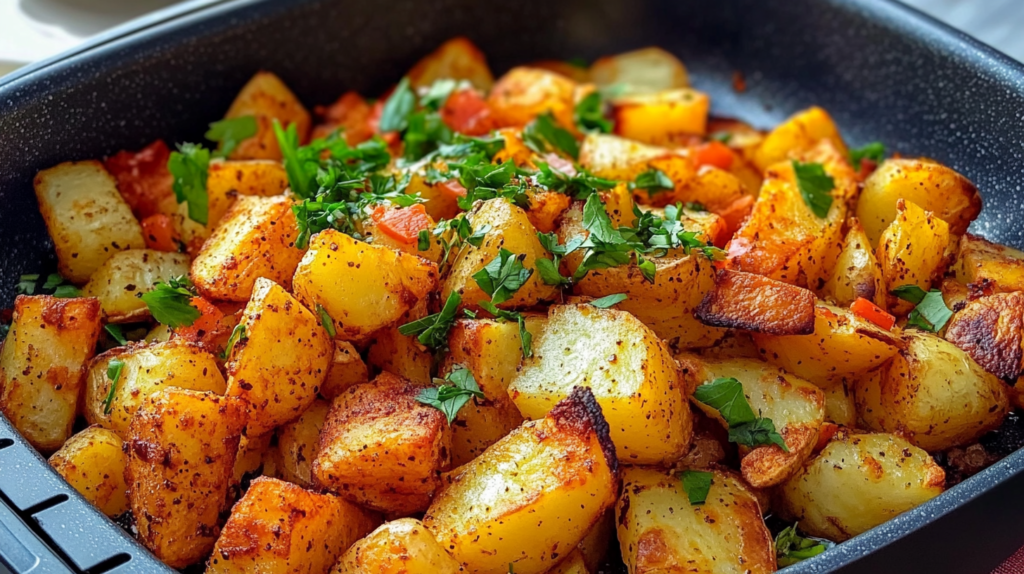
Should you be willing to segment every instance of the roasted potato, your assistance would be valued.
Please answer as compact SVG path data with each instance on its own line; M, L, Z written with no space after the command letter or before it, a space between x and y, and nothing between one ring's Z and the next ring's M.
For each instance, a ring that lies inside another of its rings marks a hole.
M898 199L896 216L891 225L882 232L877 250L877 254L888 299L887 307L896 314L903 315L912 310L915 305L890 294L895 288L905 285L913 285L927 291L943 276L949 261L952 238L947 224L943 220L912 203Z
M127 486L124 477L127 460L126 454L122 450L122 438L110 430L95 426L91 426L74 435L64 443L62 447L49 458L49 464L77 491L91 504L110 517L121 515L129 509Z
M307 488L313 486L312 473L312 464L318 451L320 433L331 405L326 401L318 399L296 419L280 427L277 432L278 448L281 454L281 478Z
M274 476L279 465L275 465L275 470L271 471L264 468L264 461L269 455L271 449L278 460L280 458L278 449L272 449L273 431L252 437L241 436L238 452L235 461L232 484L239 486L246 477L252 478L254 474Z
M548 571L547 574L590 574L580 549L575 549L556 566Z
M1020 292L998 293L967 302L951 319L946 330L945 338L969 354L973 360L989 372L1009 382L1015 381L1024 369L1024 295Z
M147 249L133 249L115 253L96 270L82 289L82 296L95 297L99 300L107 321L113 323L138 321L149 316L149 310L145 302L140 299L139 295L148 292L159 282L165 282L174 277L187 276L190 268L190 258L185 254L164 252Z
M79 397L88 362L93 357L101 325L99 300L92 298L61 299L42 295L38 296L18 296L14 302L13 322L0 350L0 410L25 439L41 452L48 453L55 451L70 437L78 406Z
M408 76L412 85L417 88L428 87L438 80L445 79L466 80L480 91L489 91L494 83L494 79L483 54L468 38L459 36L448 40L433 52L423 58L409 71Z
M422 521L444 548L469 572L481 574L506 574L512 563L517 574L541 574L556 564L565 553L576 546L613 503L618 489L618 466L615 450L600 408L588 389L578 387L541 420L527 422L484 452L481 456L453 472L447 479L447 486L436 496Z
M882 273L871 243L868 239L858 219L852 218L848 221L849 229L843 241L843 246L830 277L820 292L823 298L829 299L840 306L849 306L859 297L872 302L884 310L886 306L886 293L882 278Z
M525 418L541 419L579 385L591 389L609 424L611 436L621 461L632 464L669 463L682 455L689 443L692 427L690 412L683 395L675 364L665 343L633 316L625 312L582 304L552 307L543 333L533 342L533 357L524 359L521 369L508 388L509 395Z
M825 421L850 428L855 428L859 426L854 393L854 388L858 379L877 376L877 370L868 373L830 377L826 383L818 385L825 395Z
M276 119L283 128L295 123L300 145L308 140L311 127L311 116L298 99L278 76L270 72L260 71L251 78L238 94L225 115L226 119L248 116L254 116L257 123L257 132L255 136L241 141L228 157L234 160L261 159L278 160L282 157L273 128L273 123Z
M502 76L494 85L487 99L493 118L500 127L522 127L541 114L550 113L561 127L575 132L574 110L578 86L574 81L564 76L543 69L524 67L515 67Z
M320 394L325 398L330 400L341 394L345 389L356 384L369 381L369 375L367 366L361 357L357 349L350 343L345 341L334 340L335 350L325 379L320 389Z
M799 521L801 530L809 534L840 542L868 530L942 493L945 482L945 474L926 452L892 434L849 434L842 431L812 460L778 490L778 511L787 519Z
M818 107L812 107L806 110L796 113L765 136L754 156L753 161L760 170L765 171L774 164L786 160L792 156L811 149L822 140L828 140L841 156L847 156L847 150L835 122L826 111Z
M740 329L774 335L809 335L815 331L815 298L813 293L805 289L767 278L761 275L724 269L717 272L714 287L704 298L693 314L698 320L708 326Z
M660 48L649 47L637 50L600 58L590 66L590 80L600 87L620 86L625 93L640 94L687 87L689 84L687 71L683 63L673 55Z
M397 326L383 328L375 334L368 348L367 363L376 370L386 371L414 382L426 384L432 382L431 371L435 359L427 348L420 344L415 336L405 336L400 333ZM420 313L411 312L398 323L403 324L429 315L424 311ZM424 309L426 305L416 305Z
M1024 291L1024 252L1009 247L996 244L970 234L961 238L954 268L956 278L965 285L973 284L994 291Z
M77 284L84 284L105 261L119 251L145 248L141 226L118 191L116 181L98 160L78 162L67 162L39 172L34 179L34 187L41 213L54 244L60 273L66 279Z
M364 538L353 544L332 569L330 574L411 574L416 573L447 574L456 574L462 571L459 565L445 550L420 521L410 518L404 518L383 524Z
M704 93L688 88L679 88L662 91L623 96L613 100L614 131L617 135L637 141L658 145L670 144L682 134L702 136L706 133L707 118L711 99Z
M614 509L610 508L588 532L577 547L586 566L586 571L597 574L607 555L615 533L616 526Z

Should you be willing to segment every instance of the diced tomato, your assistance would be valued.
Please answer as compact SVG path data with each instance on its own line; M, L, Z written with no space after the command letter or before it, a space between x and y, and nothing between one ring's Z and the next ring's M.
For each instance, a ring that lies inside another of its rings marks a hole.
M571 177L575 176L578 173L573 162L562 157L554 153L548 153L544 155L544 161L549 164L549 166Z
M814 452L818 452L825 448L838 432L840 427L834 423L828 422L824 422L820 428L817 442L813 450Z
M484 98L474 89L464 89L452 93L440 111L442 119L451 129L457 132L473 136L484 136L497 127L492 115L490 108Z
M352 90L344 94L334 103L327 107L319 106L315 110L324 122L314 127L312 138L325 138L339 128L343 130L342 135L349 145L355 145L371 138L375 130L370 124L372 109L362 96Z
M696 147L695 154L695 158L698 165L707 165L726 170L730 169L734 160L734 155L731 149L719 141L713 140Z
M167 252L178 252L178 244L176 234L171 217L164 214L155 214L145 218L140 222L147 248Z
M382 232L392 238L402 243L411 244L416 242L420 231L431 229L432 221L426 213L425 208L421 203L407 207L401 208L389 208L379 205L372 214L373 221Z
M885 330L891 330L895 324L896 320L894 316L888 313L870 301L862 297L858 297L851 306L851 311L856 315L867 320Z
M442 194L451 199L456 199L466 196L467 192L466 188L456 179L453 179L437 184L437 188Z
M724 207L712 209L712 211L724 219L726 224L727 237L731 237L741 227L744 221L750 213L756 199L752 196L742 196Z
M221 325L221 321L224 317L224 313L216 306L202 297L193 297L190 302L191 305L199 310L201 315L192 325L188 326L179 327L173 331L178 337L193 342L204 342L216 333Z
M172 195L173 178L167 167L170 151L166 144L160 139L137 152L122 150L105 161L106 168L116 179L119 191L138 219L142 219L158 212L160 203Z

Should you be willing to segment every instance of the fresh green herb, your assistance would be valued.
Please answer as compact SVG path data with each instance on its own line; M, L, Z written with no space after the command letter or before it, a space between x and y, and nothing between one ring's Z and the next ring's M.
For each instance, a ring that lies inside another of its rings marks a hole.
M404 151L404 156L407 161L415 161L425 156L437 148L439 144L448 144L453 140L454 132L446 124L438 113L425 110L421 110L410 115L403 135Z
M536 268L543 282L548 285L563 286L571 285L571 279L562 275L559 269L561 260L566 254L575 251L583 242L583 238L579 237L571 240L565 245L560 244L557 235L553 233L544 233L538 232L537 236L544 248L553 255L553 259L538 257L535 261Z
M708 212L706 206L699 202L687 202L682 208L689 211L704 212Z
M11 325L3 323L0 323L0 341L3 341L7 336L9 332Z
M471 372L463 367L459 366L454 369L443 379L434 379L434 383L439 386L424 389L417 395L416 400L440 410L446 416L449 426L454 421L460 409L474 397L483 400L484 396Z
M258 130L258 125L255 116L243 116L234 118L229 118L216 122L211 123L209 129L205 135L206 139L219 143L218 150L214 153L215 157L224 158L228 157L240 142L255 136Z
M754 421L730 427L728 431L728 440L734 443L752 447L760 445L777 444L783 451L788 452L788 448L782 436L778 433L772 420L764 417L757 417Z
M440 270L443 274L447 269L450 263L449 258L452 253L457 253L466 244L479 248L491 227L485 224L474 230L464 214L450 220L441 219L435 227L432 233L438 240L442 248L442 256L440 260Z
M588 171L580 167L576 167L576 174L571 176L562 171L552 167L546 162L536 161L539 171L536 177L537 183L552 191L556 191L570 196L576 199L586 199L591 195L597 192L615 187L616 181L595 176Z
M168 162L168 169L174 179L172 187L178 203L187 202L189 218L203 225L208 224L208 196L206 187L211 154L209 150L200 145L191 143L178 144L178 151L171 152Z
M111 359L108 364L107 371L107 376L111 383L108 393L103 402L105 415L110 414L117 387L124 365L123 361L116 359Z
M893 289L891 293L895 296L916 305L909 315L907 325L929 332L939 332L954 314L945 304L941 291L933 289L927 292L915 285L904 285Z
M584 132L611 133L614 127L614 123L605 116L605 105L600 93L596 91L589 94L578 102L574 109L574 120L579 130Z
M331 338L336 337L336 331L335 324L325 308L318 303L315 307L317 313L323 326Z
M489 163L497 153L505 148L505 139L499 135L492 136L474 137L456 133L450 143L439 145L435 155L444 158L464 158L475 155L483 156ZM445 179L451 179L451 175Z
M709 140L716 141L724 144L728 144L731 140L733 136L732 133L724 131L718 131L720 132L715 132L709 135Z
M532 269L525 268L521 263L525 260L526 254L514 254L506 249L502 248L497 256L483 268L472 276L480 288L491 297L491 303L498 305L508 300L523 286L533 273Z
M775 539L775 544L779 567L785 567L810 558L825 552L832 544L828 541L820 539L800 536L797 531L797 524L793 524L779 532Z
M453 79L447 78L443 78L435 81L427 90L420 101L421 105L426 108L433 111L437 111L441 109L455 90L459 87L459 82Z
M823 218L827 216L833 201L831 192L835 187L834 179L826 173L822 164L818 163L803 163L792 159L792 164L796 178L798 188L805 203L817 217Z
M855 171L860 171L862 160L867 159L880 164L884 159L886 150L884 145L879 142L871 142L859 148L849 150L849 160Z
M236 346L239 342L248 338L246 332L246 326L240 322L234 327L223 352L220 358L226 360L230 357Z
M662 171L656 168L652 168L638 175L635 180L628 185L631 190L640 189L646 190L651 196L661 192L674 190L675 186L671 179Z
M621 294L614 294L599 298L589 302L589 304L597 308L606 309L611 307L629 298L628 295L619 293Z
M755 415L744 394L742 384L734 378L718 378L707 384L698 386L693 394L695 399L717 410L729 427L728 440L749 447L771 444L775 444L788 453L788 448L781 436L777 433L773 422L769 419Z
M416 105L416 96L410 85L409 77L403 77L383 106L381 117L379 123L380 132L403 131L408 126L409 118Z
M502 198L524 209L529 207L530 203L524 177L530 173L517 167L510 161L494 165L482 154L477 153L469 156L458 162L448 163L450 172L466 190L466 195L458 199L459 208L470 211L476 201L498 198Z
M448 297L441 311L423 318L403 325L399 327L400 334L407 336L417 336L420 343L436 351L447 347L448 332L455 321L458 307L461 303L461 296L454 290Z
M163 324L167 325L173 329L192 325L201 315L201 311L190 304L193 296L192 285L188 278L182 276L171 279L167 282L158 282L154 288L141 296L142 301L146 304L155 320Z
M128 344L128 341L124 334L121 326L113 323L105 325L104 329L120 346L124 346Z
M536 117L532 122L525 126L522 132L523 141L529 148L538 153L543 154L551 152L561 152L574 160L578 159L580 147L572 133L558 126L550 111Z
M81 290L67 282L60 274L49 274L43 285L43 289L48 291L52 290L52 295L57 298L72 298L81 296Z
M417 247L418 251L426 251L430 250L431 246L431 232L425 229L418 232L417 243Z
M16 286L16 293L22 295L33 295L35 292L37 282L40 276L39 274L25 274L20 276L19 281Z
M713 473L693 470L686 470L681 473L681 480L683 488L692 506L704 505L713 481Z
M525 318L522 314L518 312L499 309L495 305L490 302L485 300L478 303L480 307L500 321L505 321L516 322L518 325L522 351L524 358L528 358L532 356L532 334L526 329Z

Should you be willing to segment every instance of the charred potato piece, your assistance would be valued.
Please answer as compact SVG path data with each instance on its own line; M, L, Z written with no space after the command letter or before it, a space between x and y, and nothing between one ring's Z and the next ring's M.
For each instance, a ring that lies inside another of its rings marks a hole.
M329 367L327 376L320 389L320 394L325 398L330 400L341 394L345 389L359 383L363 383L369 381L369 375L367 366L361 357L357 349L350 343L345 341L335 340L335 350Z
M127 487L124 477L128 459L122 449L122 439L115 432L96 426L91 426L76 434L66 441L60 449L49 458L49 464L77 491L91 504L110 517L121 515L129 509Z
M82 296L95 297L99 300L107 321L113 323L138 321L149 316L149 308L138 296L153 289L159 281L165 282L174 277L187 276L190 268L190 260L187 254L171 253L147 249L133 249L126 251L118 252L105 261L92 275L82 290Z
M815 295L808 290L759 275L723 269L718 271L714 289L707 294L695 311L695 317L707 326L741 329L773 335L806 335L814 333L815 319Z
M888 308L896 314L905 315L915 306L911 303L897 298L890 293L899 286L914 285L927 292L943 275L950 258L949 251L952 238L947 224L943 220L912 203L898 199L896 216L891 225L882 232L877 251L877 258L880 264L883 280L888 297Z
M417 88L428 87L438 80L443 79L466 80L480 91L489 91L494 83L494 79L483 53L467 38L459 36L448 40L433 52L423 58L409 71L408 76L413 86Z
M1024 291L1024 252L1005 246L996 244L968 233L960 239L957 259L954 269L957 280L966 285L973 284L995 291Z
M500 127L522 127L539 115L550 113L561 127L575 132L574 108L576 103L577 84L569 78L543 69L524 67L515 67L509 71L496 82L491 90L487 100L494 118Z
M649 47L637 50L600 58L590 66L590 80L600 87L623 86L627 93L640 94L687 87L689 84L687 71L683 63L673 55L660 48Z
M761 143L754 156L754 163L760 170L765 171L772 165L812 148L822 140L828 140L842 156L846 156L847 150L835 122L826 111L818 107L811 107L792 116L769 133Z
M710 98L704 93L688 88L681 88L650 93L625 96L613 99L613 115L616 134L632 140L658 145L671 144L680 134L705 135L710 104Z
M320 435L331 404L318 398L305 412L296 419L280 427L277 432L278 446L281 456L281 478L307 488L313 486L312 473L312 464L317 455Z
M1024 294L1017 292L995 294L967 302L963 308L951 318L944 338L966 352L984 369L1002 379L1009 381L1015 381L1024 368Z
M848 307L859 297L872 302L884 310L886 306L886 294L882 278L881 268L875 256L874 250L859 221L855 218L850 218L848 231L843 242L843 246L835 265L833 273L821 291L822 297L830 299L840 306Z
M456 574L462 571L458 563L453 559L419 520L408 518L404 518L386 523L350 547L331 571L331 574L408 574L421 572L435 574Z
M298 99L279 77L270 72L260 71L251 78L238 94L225 115L226 119L248 116L254 116L257 124L257 132L255 136L241 141L228 157L234 160L259 159L280 160L282 157L273 128L274 120L278 121L283 128L295 123L300 145L308 140L311 127L311 116Z

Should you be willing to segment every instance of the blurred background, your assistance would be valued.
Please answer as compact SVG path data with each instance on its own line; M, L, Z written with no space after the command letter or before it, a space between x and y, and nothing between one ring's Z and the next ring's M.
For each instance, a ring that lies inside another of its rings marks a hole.
M28 63L52 56L72 47L90 37L130 20L176 3L182 0L0 0L0 76ZM904 0L904 2L964 31L1020 61L1024 61L1024 11L1024 0ZM212 3L218 0L202 0Z

